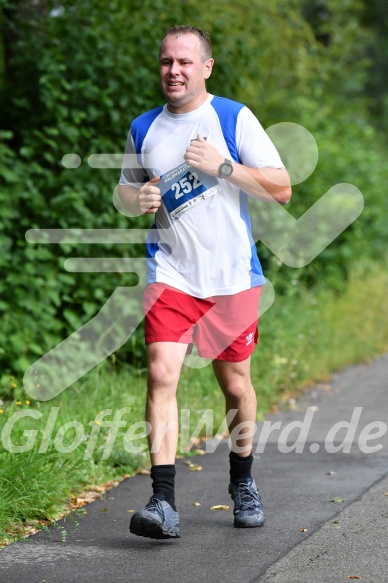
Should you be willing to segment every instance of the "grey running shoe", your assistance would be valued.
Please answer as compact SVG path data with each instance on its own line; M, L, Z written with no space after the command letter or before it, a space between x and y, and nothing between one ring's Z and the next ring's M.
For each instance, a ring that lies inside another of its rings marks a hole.
M234 527L245 528L256 527L264 525L265 521L262 502L256 485L253 479L250 478L245 481L237 484L230 483L229 488L229 492L234 502Z
M131 533L136 535L155 539L180 538L179 521L179 517L178 512L174 510L167 501L151 497L144 510L137 512L132 516L129 529Z

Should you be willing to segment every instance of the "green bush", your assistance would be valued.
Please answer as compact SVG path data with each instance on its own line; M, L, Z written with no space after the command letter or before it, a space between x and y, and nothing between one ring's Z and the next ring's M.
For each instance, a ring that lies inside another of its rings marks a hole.
M304 10L303 0L239 2L170 1L114 1L108 4L99 1L48 3L47 11L39 11L32 3L1 0L3 37L7 43L0 86L0 141L1 263L2 271L0 309L2 314L0 363L4 371L23 373L27 366L96 315L117 287L134 285L133 275L122 273L70 273L63 268L66 257L133 257L144 254L143 246L110 244L30 244L24 236L29 229L119 229L148 227L150 218L131 219L118 213L111 200L120 169L93 169L86 163L90 154L123 152L130 120L163 101L158 86L157 48L166 28L180 21L203 26L211 33L216 64L208 90L247 103L266 127L285 120L304 125L317 139L321 156L316 171L306 182L295 187L289 210L296 218L336 182L353 182L364 194L366 206L362 215L339 239L307 267L297 270L277 266L272 253L261 244L259 250L268 276L278 282L278 290L288 294L296 277L310 284L323 279L336 287L347 274L347 264L357 257L378 257L388 237L384 213L387 207L383 186L387 183L382 141L370 124L363 92L367 82L369 34L360 24L362 19L358 0L328 1L329 17L319 31ZM142 334L140 328L119 353L135 366L144 366ZM77 154L82 160L80 167L69 169L61 164L64 154Z

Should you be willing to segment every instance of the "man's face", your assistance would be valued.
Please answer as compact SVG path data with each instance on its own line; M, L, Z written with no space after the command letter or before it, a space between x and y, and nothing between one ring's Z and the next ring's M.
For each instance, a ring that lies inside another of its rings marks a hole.
M194 34L189 33L181 36L168 35L163 42L160 55L160 71L161 87L169 106L169 110L175 113L184 113L194 110L206 100L207 96L205 81L210 77L213 64L213 59L202 60L200 48L200 39Z

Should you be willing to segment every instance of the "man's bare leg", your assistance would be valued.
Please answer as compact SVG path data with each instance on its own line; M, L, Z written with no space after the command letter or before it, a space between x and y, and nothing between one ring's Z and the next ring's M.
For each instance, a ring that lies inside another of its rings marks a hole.
M230 476L229 492L234 502L234 527L247 528L262 526L265 522L261 498L251 474L251 469L253 460L252 447L256 418L257 401L255 392L251 382L250 371L250 357L244 361L236 363L214 360L213 366L216 377L224 394L226 403L226 412L237 410L237 412L229 422L229 430L231 435Z
M179 427L178 422L178 414L176 392L185 353L188 345L169 342L156 342L147 345L148 371L147 383L148 387L146 411L146 420L151 424L151 430L148 439L152 465L171 464L175 463Z
M233 418L229 424L229 430L231 434L232 442L232 450L242 456L250 456L252 449L253 436L248 424L252 427L256 421L257 402L256 398L256 394L251 382L250 369L250 365L251 357L241 362L229 362L217 360L213 361L213 367L216 377L225 397L226 413L232 410L237 410L237 414ZM247 427L238 432L239 437L246 434L246 437L242 437L238 439L233 431L240 423L247 423Z
M146 418L150 426L150 432L148 438L152 466L151 471L153 494L145 509L134 514L131 519L130 530L133 534L146 537L159 539L180 537L179 518L175 505L174 481L175 477L175 461L179 430L176 392L184 356L187 348L186 344L167 342L157 342L147 345L148 368Z

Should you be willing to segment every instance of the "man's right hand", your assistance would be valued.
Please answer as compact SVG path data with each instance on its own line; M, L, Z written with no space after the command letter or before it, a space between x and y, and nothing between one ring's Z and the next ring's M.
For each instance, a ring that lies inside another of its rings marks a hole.
M142 186L139 190L138 199L140 210L140 214L155 214L161 205L161 198L160 189L156 185L160 180L160 176L157 176Z

